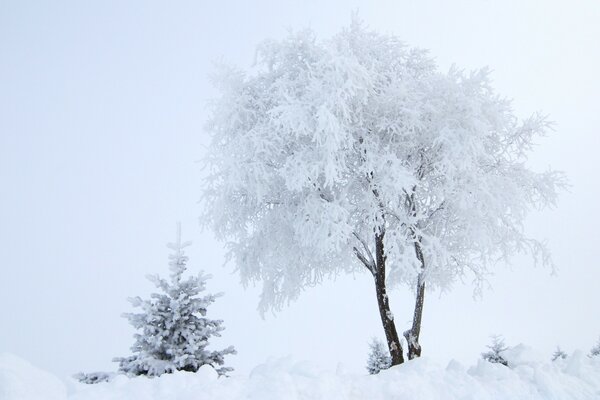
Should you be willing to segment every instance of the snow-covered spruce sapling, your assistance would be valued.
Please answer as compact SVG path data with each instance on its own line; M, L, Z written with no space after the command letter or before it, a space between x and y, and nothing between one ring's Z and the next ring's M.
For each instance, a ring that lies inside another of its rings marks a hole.
M115 373L97 372L90 373L77 373L72 377L82 383L89 384L95 384L104 382L108 382L116 375Z
M522 251L545 263L551 263L545 245L525 235L522 222L530 209L554 204L563 176L551 170L538 174L527 167L526 161L536 139L547 132L550 123L538 113L520 122L508 102L493 91L487 68L469 73L456 68L441 73L426 51L408 48L395 36L374 33L356 21L329 40L318 41L309 29L280 40L268 40L258 48L256 66L246 73L224 66L215 78L221 95L214 102L208 129L213 138L205 160L208 167L202 219L228 246L230 259L235 263L243 282L263 282L259 310L278 309L298 296L305 289L341 272L368 271L374 277L379 313L394 366L405 359L388 298L388 289L402 283L414 289L416 298L411 327L406 332L409 359L418 356L425 288L448 289L456 279L471 272L478 291L495 263Z
M482 358L487 361L493 363L499 363L505 366L508 366L508 362L502 357L502 352L508 349L505 345L504 340L500 335L495 335L491 337L492 339L492 344L487 346L489 351L485 352L481 354Z
M595 346L590 350L589 357L600 357L600 338L599 338Z
M140 297L131 298L130 302L141 309L141 313L129 313L123 314L139 333L134 334L135 342L131 349L134 355L114 359L119 365L119 371L129 375L139 375L158 376L178 370L195 372L203 365L212 365L221 376L233 369L223 366L225 354L235 354L235 350L231 346L219 351L212 351L207 348L211 337L218 336L224 328L221 321L206 318L207 308L220 294L199 296L205 290L206 280L211 277L202 273L196 276L183 277L188 259L183 250L190 242L181 243L181 225L177 225L177 241L167 246L174 251L169 257L170 280L154 276L148 277L162 293L153 293L149 299L143 301Z
M370 375L378 374L382 370L390 368L391 364L391 359L388 352L387 347L380 339L373 338L369 345L370 351L368 357L366 369Z
M556 350L553 354L551 359L553 362L560 359L566 359L568 355L567 354L567 353L563 351L560 347L561 346L557 346Z

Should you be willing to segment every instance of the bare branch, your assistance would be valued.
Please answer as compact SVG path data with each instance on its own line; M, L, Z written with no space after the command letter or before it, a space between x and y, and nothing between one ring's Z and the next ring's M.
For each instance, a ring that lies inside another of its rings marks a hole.
M353 247L353 250L358 259L362 262L369 271L375 276L375 266L369 262L361 252L355 247Z
M359 236L356 232L353 232L353 235L359 240L363 247L369 259L370 264L374 266L376 265L374 258L365 240Z
M353 249L355 254L364 265L370 270L374 276L376 272L376 264L372 254L365 240L360 237L355 231L353 234L357 240L361 243L367 256L367 257L359 250L355 246Z

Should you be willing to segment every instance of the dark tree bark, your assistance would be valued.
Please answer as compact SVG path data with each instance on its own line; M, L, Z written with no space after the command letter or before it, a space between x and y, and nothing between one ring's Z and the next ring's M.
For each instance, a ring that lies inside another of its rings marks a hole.
M417 258L420 262L422 271L418 276L417 285L415 306L414 310L412 328L404 332L404 336L407 342L408 358L410 360L421 356L421 347L419 342L425 293L425 285L423 273L425 266L424 257L418 240L415 244L415 250Z
M394 318L389 305L389 299L387 293L385 280L386 274L384 246L383 239L385 233L375 235L376 268L373 274L375 281L377 299L381 318L387 341L388 347L392 361L392 365L397 365L404 362L403 351L395 325Z

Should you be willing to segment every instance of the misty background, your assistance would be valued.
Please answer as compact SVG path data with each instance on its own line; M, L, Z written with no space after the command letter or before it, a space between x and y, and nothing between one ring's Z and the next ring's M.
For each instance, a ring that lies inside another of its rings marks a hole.
M212 346L235 345L239 353L225 362L243 374L269 357L291 356L334 370L340 362L350 371L364 371L370 337L383 337L371 278L368 274L344 275L309 290L281 312L262 319L256 310L259 288L242 288L231 264L224 267L224 247L198 225L203 172L199 163L209 139L203 128L209 99L216 94L209 77L219 60L247 69L253 64L255 47L265 38L282 38L291 30L311 28L324 40L349 24L353 10L372 30L396 34L409 45L429 49L444 72L454 63L468 70L489 65L497 92L512 99L516 114L523 117L540 110L556 122L555 132L540 142L530 162L538 171L551 167L565 172L572 186L554 209L532 213L525 225L528 234L547 241L558 269L535 268L531 259L516 256L511 266L499 265L481 299L474 300L469 278L448 293L429 292L425 305L421 342L424 355L446 364L452 357L468 364L475 362L493 334L503 334L509 346L524 342L550 357L557 344L569 353L577 347L587 352L600 335L599 205L600 47L600 3L596 1L311 1L209 1L45 2L0 0L0 352L11 352L63 377L79 371L116 370L112 357L128 355L133 331L120 313L131 310L127 296L148 296L154 289L145 274L168 274L166 243L175 239L175 221L182 221L184 238L190 240L188 273L204 270L213 275L207 291L226 293L209 310L209 317L225 319L225 332ZM409 327L414 299L410 289L403 287L391 291L391 305L400 331Z

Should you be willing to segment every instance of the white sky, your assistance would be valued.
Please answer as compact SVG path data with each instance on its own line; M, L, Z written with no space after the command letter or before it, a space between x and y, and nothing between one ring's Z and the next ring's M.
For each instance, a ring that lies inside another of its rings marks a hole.
M371 279L367 274L341 278L305 292L301 299L280 313L262 320L256 311L258 290L241 288L231 266L223 268L223 248L208 232L200 232L197 222L202 173L196 161L202 157L208 137L203 132L206 100L214 93L208 78L215 60L222 59L246 68L252 63L255 45L265 38L285 36L288 29L312 28L326 38L348 23L355 8L369 26L382 32L396 34L409 44L430 49L444 71L453 63L468 69L490 65L498 92L513 98L517 115L524 116L541 109L557 122L555 134L541 142L531 164L540 169L551 167L565 171L573 186L555 209L533 214L527 225L531 235L547 239L559 269L557 277L542 268L534 269L530 259L516 258L511 270L500 266L482 300L473 301L470 285L457 285L451 294L430 293L426 301L422 335L424 354L445 363L451 358L472 364L494 332L504 334L509 344L524 342L549 355L559 343L567 352L579 347L588 350L600 335L598 247L600 182L598 176L600 65L600 1L337 1L43 2L1 0L0 11L0 352L9 351L62 376L80 371L113 370L112 356L128 355L132 331L120 314L128 309L127 296L146 295L154 289L143 277L148 273L167 273L167 242L174 238L176 220L182 220L184 237L195 242L190 251L190 270L204 269L214 275L208 290L227 293L213 306L211 316L226 320L223 344L234 344L240 353L228 360L242 374L272 355L313 361L333 370L340 361L350 370L363 370L370 336L383 336ZM404 287L391 294L399 331L408 327L413 305L412 294Z

